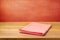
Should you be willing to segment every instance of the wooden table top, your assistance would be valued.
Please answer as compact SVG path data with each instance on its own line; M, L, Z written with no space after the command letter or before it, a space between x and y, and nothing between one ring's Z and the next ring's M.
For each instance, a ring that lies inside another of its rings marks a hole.
M0 22L0 38L60 38L60 22L39 22L39 23L52 24L52 27L45 36L39 36L26 34L19 33L19 29L23 27L28 24L30 23L28 22Z

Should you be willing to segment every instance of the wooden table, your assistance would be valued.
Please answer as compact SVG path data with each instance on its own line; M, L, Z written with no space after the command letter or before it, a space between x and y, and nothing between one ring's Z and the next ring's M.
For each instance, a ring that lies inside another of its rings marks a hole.
M0 22L0 38L60 38L60 22L39 22L39 23L52 24L52 27L45 36L38 36L26 34L19 33L19 29L23 27L28 24L30 23L28 22Z

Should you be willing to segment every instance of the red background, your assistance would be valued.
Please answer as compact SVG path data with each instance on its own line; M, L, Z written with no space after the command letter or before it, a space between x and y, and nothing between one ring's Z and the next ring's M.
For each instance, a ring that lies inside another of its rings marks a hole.
M1 4L0 9L0 22L14 22L12 21L17 22L19 22L26 21L24 22L29 21L30 22L31 21L35 21L42 22L40 21L47 22L45 21L51 22L51 21L55 22L53 21L58 22L60 21L60 0L0 0L0 6Z

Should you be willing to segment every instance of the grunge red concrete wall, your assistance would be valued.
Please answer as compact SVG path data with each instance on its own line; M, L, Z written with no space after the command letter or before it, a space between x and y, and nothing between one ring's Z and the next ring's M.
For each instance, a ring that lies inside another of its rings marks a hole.
M25 21L26 22L27 21L31 22L29 21L38 21L39 22L44 21L44 22L48 21L48 22L52 21L55 22L53 21L58 22L60 21L60 0L0 0L0 22L12 22L10 21L14 22L12 21L16 22L20 22Z

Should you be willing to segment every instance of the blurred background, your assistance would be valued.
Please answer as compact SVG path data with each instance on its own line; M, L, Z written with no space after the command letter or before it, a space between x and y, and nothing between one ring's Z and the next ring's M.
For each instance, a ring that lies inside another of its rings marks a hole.
M0 22L33 22L31 21L38 22L60 22L60 0L0 0Z

